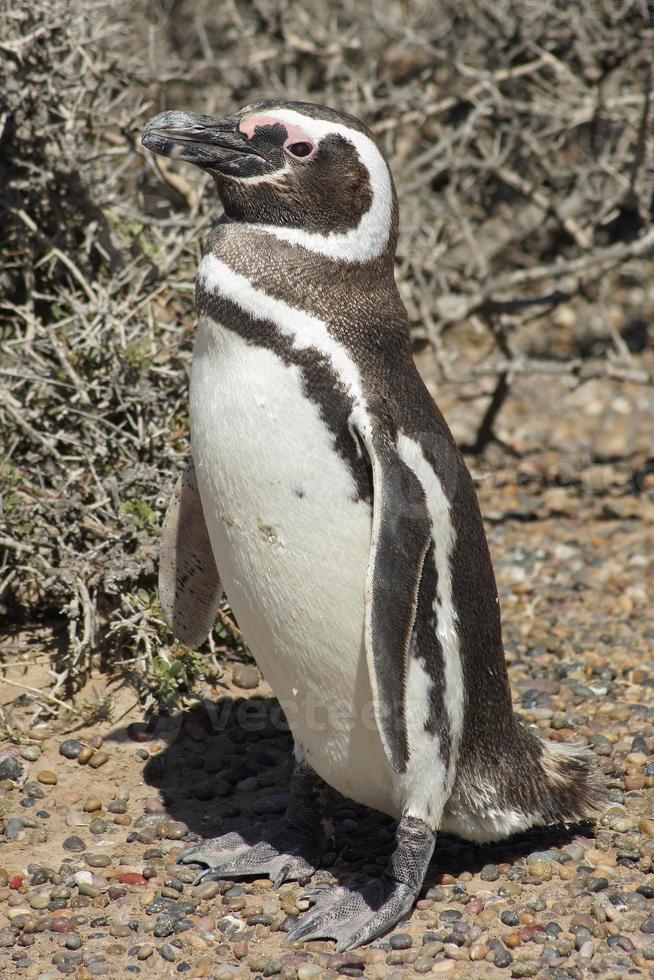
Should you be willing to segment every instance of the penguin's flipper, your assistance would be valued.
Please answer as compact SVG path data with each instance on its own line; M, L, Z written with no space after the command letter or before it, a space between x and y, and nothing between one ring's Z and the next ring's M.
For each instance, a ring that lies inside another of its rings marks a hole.
M206 640L213 626L221 601L222 589L205 522L192 458L177 481L162 527L159 574L158 582L160 603L166 620L177 640L195 648Z
M371 462L373 479L373 524L366 587L365 640L369 673L373 696L375 718L387 758L396 772L405 773L409 756L405 698L409 646L414 626L423 565L431 540L432 528L423 486L415 473L399 456L395 438L385 425L374 423L356 427Z

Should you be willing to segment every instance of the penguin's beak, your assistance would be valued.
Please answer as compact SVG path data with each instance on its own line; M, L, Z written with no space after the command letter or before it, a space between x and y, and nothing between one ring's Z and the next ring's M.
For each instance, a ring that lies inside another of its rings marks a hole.
M211 117L188 112L172 111L158 114L145 124L141 142L147 149L164 156L189 162L201 168L220 173L238 171L248 158L251 164L253 158L266 159L253 146L251 141L239 128L239 117L228 117L222 120L217 120Z

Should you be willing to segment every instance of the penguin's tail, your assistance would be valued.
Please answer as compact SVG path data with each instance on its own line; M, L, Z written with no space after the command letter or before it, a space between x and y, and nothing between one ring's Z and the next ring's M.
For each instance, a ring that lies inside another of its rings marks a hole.
M596 820L608 806L608 793L604 780L593 755L584 747L572 744L539 740L542 751L540 763L544 776L543 815L545 824L556 823L569 823Z
M514 715L510 739L502 739L500 749L490 757L475 751L467 758L460 758L454 789L443 813L440 829L480 843L496 841L534 827L570 824L596 820L607 807L608 797L603 778L591 753L581 746L544 741L529 729Z

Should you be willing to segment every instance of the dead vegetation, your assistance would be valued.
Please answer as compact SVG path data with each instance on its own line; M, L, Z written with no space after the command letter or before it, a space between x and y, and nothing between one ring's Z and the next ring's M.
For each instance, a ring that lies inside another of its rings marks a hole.
M143 154L138 141L142 122L159 109L176 106L219 114L261 97L284 95L339 105L367 119L386 147L403 205L397 271L418 345L432 344L439 374L478 407L477 432L467 449L479 454L495 439L495 424L518 378L531 375L538 386L564 374L576 386L598 377L652 385L653 371L654 128L652 98L654 35L651 10L645 0L505 0L373 3L182 0L142 4L45 0L37 6L2 0L3 35L0 45L1 304L0 425L3 434L0 604L9 632L24 622L63 620L67 634L53 658L51 699L70 695L100 650L158 695L161 664L173 664L154 591L158 527L163 507L187 447L186 382L193 328L192 283L203 235L217 209L203 178ZM190 664L188 684L202 671Z

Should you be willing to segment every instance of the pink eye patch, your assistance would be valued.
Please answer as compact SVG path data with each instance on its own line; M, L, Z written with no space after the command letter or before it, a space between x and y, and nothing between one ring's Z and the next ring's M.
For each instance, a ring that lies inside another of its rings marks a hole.
M305 158L311 156L316 148L314 141L305 133L301 126L297 126L292 123L288 123L273 116L250 116L239 123L239 129L248 139L252 139L257 129L264 126L277 126L282 125L286 131L286 139L283 146L293 157Z

